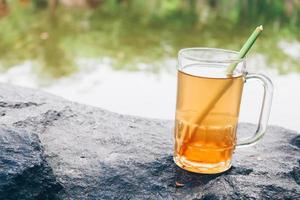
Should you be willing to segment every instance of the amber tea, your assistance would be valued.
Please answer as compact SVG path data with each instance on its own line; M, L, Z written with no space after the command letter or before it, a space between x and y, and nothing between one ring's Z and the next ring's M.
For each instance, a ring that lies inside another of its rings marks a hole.
M198 169L193 167L198 165L210 167L214 166L214 170L222 170L223 167L228 167L236 142L236 130L238 118L241 95L244 80L243 76L231 78L214 78L198 77L179 71L178 74L178 83L175 134L175 161L183 168L187 168L191 171L198 172ZM206 105L213 100L216 91L228 84L230 85L226 92L204 118L199 124L191 120L197 118L198 113L202 113ZM206 173L210 173L209 169Z
M272 83L265 75L246 73L244 59L234 60L237 56L237 52L220 49L204 48L188 48L180 51L179 56L177 96L174 138L175 137L174 160L177 165L182 168L193 172L211 174L223 172L230 168L232 159L233 152L236 147L246 146L256 143L264 134L266 130L270 109L272 97ZM237 143L237 126L243 87L246 79L247 81L256 80L263 84L264 92L258 127L254 135ZM228 75L228 66L235 66L234 70Z

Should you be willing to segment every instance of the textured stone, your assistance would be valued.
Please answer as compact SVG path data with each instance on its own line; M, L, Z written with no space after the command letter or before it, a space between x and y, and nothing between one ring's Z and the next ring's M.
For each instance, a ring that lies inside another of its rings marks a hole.
M41 183L45 185L53 185L51 189L45 190L44 194L55 195L55 198L70 199L221 199L300 199L300 135L293 131L274 126L270 126L266 135L261 142L254 146L242 149L237 149L235 153L233 167L225 173L216 175L202 175L186 172L176 167L172 160L173 141L172 134L173 122L121 115L93 107L70 102L43 92L6 85L0 85L0 125L5 127L1 133L2 138L13 133L18 136L11 136L13 142L15 137L22 135L27 139L18 142L18 144L31 144L25 141L35 141L29 146L28 157L32 154L33 159L27 162L42 163L47 170L41 170L46 172L39 175L29 175L33 178L41 178ZM255 127L251 124L239 124L239 135L246 135L252 133ZM27 177L26 170L31 167L24 164L17 174ZM9 148L4 141L0 140L1 153L3 148ZM0 179L0 193L2 186L10 176L5 179ZM15 162L19 162L20 157L14 156L10 158ZM3 168L1 173L7 173L8 168ZM6 160L0 155L0 163ZM16 190L25 191L19 185ZM25 190L32 191L29 185Z
M45 160L38 136L34 134L30 134L24 131L18 131L14 128L1 125L0 130L0 199L57 199L60 192L63 188L56 180L51 168Z

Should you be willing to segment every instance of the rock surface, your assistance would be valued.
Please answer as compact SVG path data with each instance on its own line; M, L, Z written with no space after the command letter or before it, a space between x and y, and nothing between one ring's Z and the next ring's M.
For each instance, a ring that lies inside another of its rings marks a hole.
M274 126L270 126L266 135L262 141L255 146L237 150L232 168L225 173L216 175L202 175L186 172L176 167L172 160L173 139L172 134L172 122L116 114L102 109L70 102L58 97L34 90L27 89L1 84L0 89L0 199L169 199L300 199L300 135L293 131ZM255 127L250 124L239 124L239 134L249 134ZM175 187L175 182L182 183L184 187Z
M51 168L45 160L40 142L36 134L30 134L24 131L18 131L14 128L1 125L0 130L0 199L56 199L61 191L63 191L63 187L56 180Z

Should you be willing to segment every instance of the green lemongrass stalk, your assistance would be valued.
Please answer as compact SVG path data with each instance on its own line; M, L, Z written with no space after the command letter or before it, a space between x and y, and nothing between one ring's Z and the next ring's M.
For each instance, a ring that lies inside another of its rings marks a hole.
M243 59L251 48L262 31L263 30L263 26L261 25L256 28L248 39L239 52L238 55L237 59ZM234 70L236 67L238 63L234 63L230 65L226 71L227 73L227 75L232 75Z

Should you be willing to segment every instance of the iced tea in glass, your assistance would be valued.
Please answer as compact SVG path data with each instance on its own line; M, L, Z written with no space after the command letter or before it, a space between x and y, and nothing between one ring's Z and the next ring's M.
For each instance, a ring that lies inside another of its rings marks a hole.
M246 79L253 79L258 80L264 84L265 92L261 114L261 117L258 129L253 137L241 142L240 146L245 146L254 143L261 138L265 131L270 109L272 94L272 84L268 78L262 75L247 74L245 68L245 60L235 60L237 52L219 49L199 48L193 48L189 49L184 49L179 52L179 61L175 129L175 140L174 161L180 167L189 171L201 173L211 174L223 172L230 168L233 153L236 146L237 139L236 134L241 100L244 83ZM237 65L233 74L229 76L226 73L226 68L234 61Z

